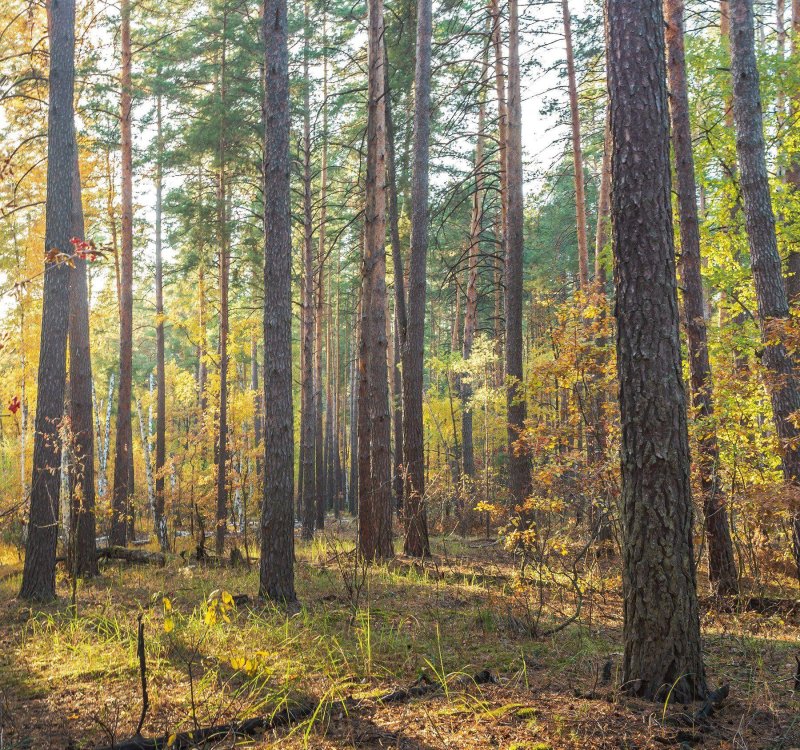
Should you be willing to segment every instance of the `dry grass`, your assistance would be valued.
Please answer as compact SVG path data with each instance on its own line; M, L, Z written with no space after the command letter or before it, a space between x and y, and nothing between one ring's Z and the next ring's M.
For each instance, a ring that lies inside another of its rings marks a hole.
M618 569L614 560L596 560L583 572L583 612L574 624L548 637L531 637L573 613L574 596L566 584L520 585L515 577L515 560L500 548L449 538L435 539L435 558L424 566L402 558L361 575L350 553L353 526L345 524L312 544L298 546L297 586L301 604L297 611L245 604L230 612L230 622L206 623L206 600L216 590L253 595L257 588L257 566L242 569L191 567L174 557L163 570L106 564L100 578L80 585L77 614L69 609L68 581L60 581L61 599L52 606L32 609L14 598L20 581L12 566L0 581L0 748L89 748L131 735L137 724L140 702L136 652L136 619L142 613L146 627L151 708L143 731L147 737L265 713L295 701L319 701L320 709L312 719L279 734L260 737L254 746L292 748L491 748L526 750L573 748L800 748L800 703L791 688L799 625L796 614L719 613L704 603L704 633L710 682L731 685L731 697L707 724L691 722L692 707L638 703L617 691L622 640ZM424 697L387 706L378 699L388 691L424 676L440 687ZM477 686L463 677L490 669L497 683ZM164 596L172 602L174 629L165 633ZM602 685L602 670L610 658L612 683ZM782 597L799 598L786 580ZM545 607L540 610L539 592L546 591ZM233 737L215 746L234 747Z

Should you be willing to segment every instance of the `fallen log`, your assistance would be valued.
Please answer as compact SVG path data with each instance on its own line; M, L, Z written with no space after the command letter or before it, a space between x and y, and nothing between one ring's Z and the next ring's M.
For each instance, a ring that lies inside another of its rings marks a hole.
M430 680L424 673L416 682L405 688L400 688L390 692L379 698L379 702L385 704L401 702L435 692L445 692L441 682ZM462 675L455 680L453 687L467 687L472 684L478 685L496 682L494 676L487 670L483 670L472 676Z
M136 564L154 564L163 567L166 563L166 556L160 552L154 552L137 549L131 549L119 546L111 546L98 549L97 554L97 560L103 559L120 560Z
M310 702L304 702L292 707L285 707L270 716L255 717L241 721L176 733L155 738L146 738L138 736L95 749L98 750L171 750L188 750L199 746L203 743L218 742L227 738L253 738L258 734L295 724L308 718L317 710L317 704Z

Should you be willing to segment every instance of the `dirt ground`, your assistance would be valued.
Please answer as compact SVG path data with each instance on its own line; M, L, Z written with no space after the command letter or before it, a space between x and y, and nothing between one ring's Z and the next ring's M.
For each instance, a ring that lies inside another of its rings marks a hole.
M142 706L137 645L137 618L144 622L149 703L142 734L149 738L286 711L287 706L312 705L311 716L250 738L253 748L358 748L552 750L587 748L769 748L777 750L800 748L800 694L794 692L800 618L799 590L783 578L770 590L723 604L705 595L701 598L705 655L710 687L729 686L729 696L706 718L699 715L702 706L634 701L619 689L622 645L618 560L595 558L580 580L581 611L566 627L559 627L575 614L577 598L569 585L555 577L543 587L520 581L513 556L488 541L436 538L433 558L424 565L402 558L367 571L358 567L348 549L349 529L344 525L309 545L298 545L297 587L300 606L287 611L256 601L257 566L200 565L172 555L164 568L105 563L100 578L79 585L76 612L70 605L69 580L61 578L57 603L35 608L17 600L19 565L5 557L0 579L0 748L95 748L112 745L134 734ZM245 744L245 737L218 736L208 747L231 748ZM403 687L414 687L411 697L386 696ZM227 606L227 593L249 596Z

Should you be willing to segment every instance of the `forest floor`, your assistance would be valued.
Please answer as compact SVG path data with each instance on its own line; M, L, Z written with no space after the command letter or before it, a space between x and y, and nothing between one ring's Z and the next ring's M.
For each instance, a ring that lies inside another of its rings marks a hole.
M33 608L15 598L21 581L15 551L0 551L0 750L112 746L135 733L141 706L136 620L143 616L150 704L141 734L154 737L257 716L286 715L287 706L312 706L312 712L301 721L257 735L252 748L353 748L557 750L569 748L800 748L800 694L793 693L800 628L800 593L787 577L771 591L756 591L766 612L746 611L746 604L725 613L705 595L701 599L706 662L710 686L730 685L730 696L706 719L695 714L702 707L638 702L620 690L622 610L618 559L596 558L579 585L583 593L580 616L561 630L557 627L575 612L574 588L555 577L543 587L520 581L514 555L482 539L433 538L433 558L423 565L404 558L364 571L353 562L353 522L331 523L324 535L310 544L298 544L296 578L300 606L291 612L256 602L258 567L206 566L171 557L164 568L104 562L100 576L77 587L77 611L70 607L70 581L61 576L57 604ZM207 603L221 600L223 592L251 597L232 608ZM244 742L230 735L209 746L229 749ZM388 694L409 685L415 695Z

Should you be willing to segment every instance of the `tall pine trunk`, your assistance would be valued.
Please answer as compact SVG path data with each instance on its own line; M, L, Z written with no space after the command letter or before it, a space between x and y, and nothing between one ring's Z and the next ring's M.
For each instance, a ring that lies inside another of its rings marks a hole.
M311 185L311 146L309 88L308 0L305 1L305 11L303 62L304 77L303 90L304 101L303 116L303 266L301 304L302 369L301 378L302 399L301 406L301 481L302 536L305 541L313 538L316 516L315 456L315 405L316 401L314 382L314 260Z
M133 491L133 472L131 402L132 398L133 272L133 224L131 111L132 107L130 14L131 8L130 0L121 0L121 99L120 120L121 142L121 236L120 259L120 341L119 345L120 371L116 428L114 477L110 542L116 545L125 545L132 529L134 510L132 505Z
M490 0L490 12L492 16L492 43L494 50L494 65L498 123L498 166L500 189L500 214L495 226L497 259L495 264L494 285L495 289L494 306L494 333L496 352L498 359L495 382L499 387L502 383L505 366L503 355L504 351L504 296L505 290L503 284L507 232L508 186L506 163L508 115L505 70L503 59L502 27L499 0Z
M623 529L624 662L623 683L629 692L646 699L685 702L704 697L706 690L701 647L692 534L692 505L686 404L681 367L681 351L670 190L669 137L664 40L664 19L660 0L608 0L608 84L611 103L612 153L612 219L617 297L617 361L622 438L621 461Z
M402 385L402 358L407 327L407 318L404 267L399 233L398 184L396 171L395 140L391 91L389 85L389 74L387 44L384 36L386 121L386 162L388 201L388 215L392 253L394 292L394 358L390 365L394 371L392 387L394 440L394 454L393 481L396 508L400 514L403 510L404 474Z
M264 0L263 33L265 48L265 127L263 183L264 205L265 251L264 274L264 404L269 405L264 414L264 488L261 524L261 548L259 594L274 601L291 602L296 600L294 581L294 516L293 509L294 453L292 392L292 354L290 154L289 149L290 127L287 9L286 0Z
M359 361L361 380L359 395L359 551L368 560L393 557L392 534L391 470L386 327L386 259L385 246L386 224L386 137L384 56L383 43L384 25L382 0L368 0L368 92L367 163L362 307Z
M505 314L506 330L505 353L505 370L507 385L509 480L512 501L517 507L524 503L530 491L530 459L526 450L516 445L524 428L526 409L523 366L522 306L523 298L523 184L521 122L521 99L518 0L509 0L509 57L508 68L507 141L505 149L507 189L507 225L505 241L505 281L506 297Z
M71 499L71 527L72 533L70 555L71 561L70 570L78 575L91 576L97 574L94 463L95 450L92 417L92 375L89 320L89 297L86 258L76 257L71 268L69 311L69 388L73 462L70 479ZM84 223L81 196L81 183L77 144L77 140L74 145L74 167L72 180L73 238L80 241L84 240Z
M412 172L410 262L407 322L404 345L402 381L403 393L403 448L406 482L404 497L404 512L405 528L404 553L419 557L430 555L425 503L424 444L422 404L425 330L426 271L429 235L429 146L430 142L432 13L431 0L417 0L417 31L414 94L414 139Z
M163 135L162 96L158 93L156 105L157 144L156 169L155 268L156 324L156 376L157 382L155 480L155 504L154 513L155 529L160 547L165 552L168 548L168 541L165 514L165 500L166 426L165 340L164 319L162 238L163 150L164 146Z
M221 117L218 146L217 217L217 231L219 247L219 284L220 302L219 325L219 353L220 385L217 440L216 445L216 505L215 550L220 557L224 552L227 523L228 401L228 344L229 322L229 275L230 257L228 243L227 217L226 150L226 133L225 110L226 104L227 22L227 12L223 9L222 30L222 45L219 77L219 98Z
M789 152L785 180L793 200L800 201L800 145L796 131L800 117L800 87L796 87L789 99L788 123L794 123L795 134L789 138ZM800 303L800 220L795 215L793 222L786 227L790 241L787 265L786 289L790 304L795 306ZM791 41L791 58L796 66L800 60L800 0L792 0L791 23L792 34Z
M70 285L70 265L57 259L58 253L68 253L73 229L73 179L75 138L73 115L75 23L75 0L60 0L52 4L49 15L50 39L47 190L45 240L45 264L33 462L30 509L24 566L20 597L27 600L50 601L56 597L55 565L58 528L59 467L61 451L59 427L64 412Z
M568 0L562 0L562 12L565 40L571 128L574 174L575 197L580 289L584 291L588 291L589 281L589 270L585 191L577 83L572 39L571 20Z
M489 49L488 35L484 48L480 82L478 126L474 165L475 183L472 201L468 258L468 277L466 291L463 343L462 348L463 359L467 361L471 356L477 324L478 293L477 286L481 249L480 245L484 211L485 138L486 92L488 85ZM469 378L460 380L460 395L462 403L462 449L464 474L471 479L475 474L473 435L472 386Z
M718 471L720 460L714 416L712 375L707 342L701 271L700 238L686 76L684 46L684 0L667 0L665 7L667 24L666 37L673 147L675 158L681 246L680 269L683 291L683 314L687 337L692 403L703 423L698 441L697 464L700 470L706 539L708 544L709 576L713 586L720 594L732 594L738 592L738 577L734 559L725 499Z
M759 79L755 56L753 6L752 0L730 0L730 38L733 85L733 105L740 183L755 286L761 335L764 346L761 362L766 370L776 432L780 445L783 473L787 483L796 484L800 478L800 432L792 418L800 409L800 388L793 358L781 340L780 325L789 318L789 309L777 241L767 170ZM794 510L792 517L793 551L800 578L800 511Z

